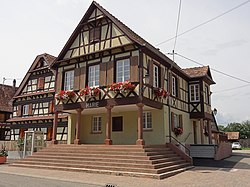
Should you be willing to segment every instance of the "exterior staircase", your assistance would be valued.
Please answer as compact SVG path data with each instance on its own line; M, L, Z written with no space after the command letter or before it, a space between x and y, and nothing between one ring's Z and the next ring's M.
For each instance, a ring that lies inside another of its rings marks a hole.
M43 149L24 159L14 162L9 166L22 167L35 168L48 169L61 170L83 172L96 173L109 174L123 176L144 177L158 179L162 179L176 174L191 168L193 167L190 163L180 157L166 145L148 145L144 146L132 145L73 145L58 144L60 145L52 145Z

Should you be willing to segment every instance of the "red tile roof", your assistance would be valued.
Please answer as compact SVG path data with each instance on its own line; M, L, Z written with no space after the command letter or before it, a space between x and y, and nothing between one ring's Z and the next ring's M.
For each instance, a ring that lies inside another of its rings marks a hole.
M202 67L196 67L183 69L184 72L191 77L202 77L207 75L209 67L208 66L204 66Z
M12 112L12 105L11 100L13 97L15 93L16 90L17 89L12 86L0 84L0 111L3 112Z
M45 53L43 54L41 55L43 55L45 59L49 66L50 65L51 65L56 58L56 57L53 56L49 54Z

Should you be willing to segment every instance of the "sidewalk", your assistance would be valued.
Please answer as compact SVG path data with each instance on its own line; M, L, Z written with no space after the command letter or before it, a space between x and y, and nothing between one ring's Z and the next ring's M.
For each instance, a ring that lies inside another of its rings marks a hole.
M101 186L105 186L107 184L113 184L119 187L148 187L185 186L203 186L205 187L210 186L214 186L218 187L225 186L229 187L234 186L241 186L243 187L249 185L250 167L250 153L244 153L240 152L235 154L231 157L224 161L232 161L236 162L232 168L228 167L198 167L163 180L157 180L153 179L141 178L118 176L98 174L94 174L79 172L72 172L52 170L33 169L25 168L11 167L6 164L4 165L0 165L0 173L4 173L20 175L34 177L59 180L93 184Z

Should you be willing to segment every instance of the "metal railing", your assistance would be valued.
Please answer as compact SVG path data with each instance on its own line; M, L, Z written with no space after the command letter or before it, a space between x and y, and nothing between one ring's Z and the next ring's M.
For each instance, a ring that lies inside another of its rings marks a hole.
M169 138L169 143L173 142L172 141L173 138L179 145L180 145L185 148L185 152L183 152L187 154L188 152L189 157L190 155L190 149L188 148L178 140L174 137L172 136L165 136ZM187 153L186 152L187 150Z

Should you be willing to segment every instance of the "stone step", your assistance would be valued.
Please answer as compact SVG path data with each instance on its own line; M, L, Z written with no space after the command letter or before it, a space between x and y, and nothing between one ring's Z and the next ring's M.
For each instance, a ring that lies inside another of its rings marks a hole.
M42 149L41 151L65 151L66 148L69 151L108 151L112 152L112 151L116 152L117 151L122 152L120 151L133 152L157 152L172 151L171 149L166 147L162 148L144 148L146 149L138 148L129 148L123 147L125 148L117 147L113 147L109 148L105 146L101 147L84 147L78 146L70 147L64 146L66 147L51 147L53 146Z
M159 179L160 179L159 175L158 174L154 174L142 173L143 172L138 173L122 171L119 171L103 170L90 169L84 168L77 168L59 167L50 166L34 165L30 166L32 165L18 164L20 165L9 165L12 167L23 167L35 169L42 169L59 170L67 171L80 172L90 173L101 174L106 174L120 176L138 177L146 178Z
M75 164L80 165L91 165L95 164L99 166L122 167L128 167L143 168L154 169L158 169L169 166L179 164L185 163L185 161L183 160L167 161L169 162L159 163L154 165L149 162L147 163L139 163L141 164L135 163L131 163L129 164L125 162L112 162L94 161L96 162L85 160L79 160L61 159L25 159L15 162L15 164L18 163L18 164L22 163L29 164L39 164L57 163L61 163L63 167L64 163L66 163L72 167L76 167L74 166Z
M173 153L165 154L159 154L150 156L144 155L129 155L123 154L125 155L119 154L120 155L104 154L99 154L89 153L91 154L85 153L74 153L56 152L37 152L32 155L34 156L46 156L48 155L53 156L51 155L60 157L62 156L74 158L83 157L81 158L90 157L96 157L113 158L113 159L120 158L135 159L139 159L148 160L146 159L152 160L161 158L174 157L177 155Z
M52 169L71 171L78 171L96 173L104 173L108 174L119 175L143 177L147 177L161 179L176 174L185 170L190 167L190 164L184 160L168 147L165 145L147 145L143 146L133 145L113 145L109 146L105 145L52 145L44 149L35 153L31 156L17 162L14 162L11 166L35 168Z
M121 151L113 150L112 151L106 150L65 150L56 150L50 149L52 150L43 150L38 152L38 154L46 154L55 153L61 154L59 153L65 154L66 151L66 153L75 154L87 154L85 153L92 154L100 154L105 155L103 154L114 155L134 155L149 156L163 154L173 154L174 152L170 150L164 151L159 151L155 152L151 151L149 152L145 152L139 151L141 152L136 152L128 151L130 152L125 151ZM36 152L35 154L37 154Z
M33 166L47 166L52 167L50 166L56 167L75 168L86 169L90 169L112 171L134 172L141 173L139 172L146 173L155 174L159 174L167 172L184 167L188 166L188 164L179 164L173 165L159 169L147 168L135 168L131 166L131 167L106 166L99 165L95 165L79 164L59 163L43 162L44 163L35 162L17 163L19 162L11 164L14 166L24 165L32 167Z
M136 163L139 164L158 164L166 162L181 160L181 158L177 156L175 157L167 158L163 158L152 160L146 160L128 159L124 159L122 158L116 159L97 157L84 157L86 158L78 157L74 157L73 161L78 161L101 162L114 162L130 164ZM63 160L73 160L64 156L58 156L60 157L54 156L47 156L49 155L39 156L37 155L36 157L30 156L32 157L27 157L26 160Z

